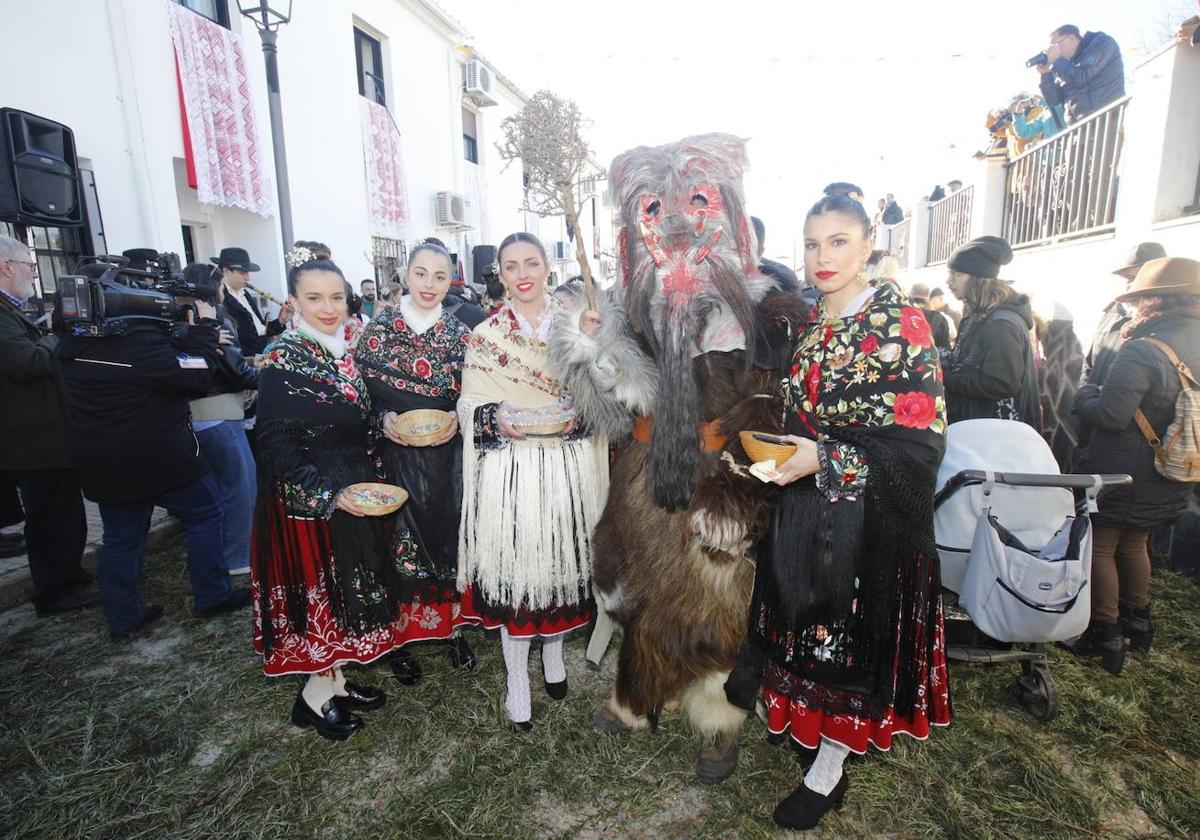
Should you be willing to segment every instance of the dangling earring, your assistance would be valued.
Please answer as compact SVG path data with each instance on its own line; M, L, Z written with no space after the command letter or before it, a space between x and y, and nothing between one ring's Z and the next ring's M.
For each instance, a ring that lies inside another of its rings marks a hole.
M861 269L856 278L858 283L863 286L867 285L869 282L869 277L865 267Z

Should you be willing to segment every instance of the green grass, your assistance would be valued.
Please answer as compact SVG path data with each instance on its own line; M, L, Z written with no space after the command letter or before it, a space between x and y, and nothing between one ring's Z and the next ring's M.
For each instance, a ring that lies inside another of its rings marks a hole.
M658 732L608 739L590 731L590 715L611 688L612 654L602 675L584 669L582 637L566 645L571 695L558 704L541 695L536 652L532 658L535 731L519 737L509 733L502 710L505 674L496 637L470 633L484 666L476 674L451 669L441 646L418 647L427 678L414 688L396 685L384 667L363 669L355 679L387 688L389 700L349 742L334 745L286 722L298 680L264 678L250 646L249 613L207 621L192 619L179 539L167 542L148 562L145 591L168 610L151 632L127 645L110 644L97 611L38 621L28 604L0 614L0 835L16 837L198 837L749 838L774 836L770 810L800 779L790 749L770 746L757 719L747 723L738 773L722 786L706 787L693 779L694 740L682 718L670 716ZM1048 725L1035 722L1012 699L1015 666L953 666L955 724L922 744L903 738L891 752L852 762L846 807L823 822L822 837L1200 837L1200 587L1166 572L1153 581L1159 636L1148 660L1131 659L1122 678L1113 679L1096 667L1055 653L1050 664L1061 693L1061 715Z

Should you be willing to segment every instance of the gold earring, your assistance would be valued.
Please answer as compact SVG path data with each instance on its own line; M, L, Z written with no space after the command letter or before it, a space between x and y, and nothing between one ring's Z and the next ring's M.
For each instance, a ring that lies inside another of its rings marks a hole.
M857 277L857 282L861 285L867 285L869 282L869 277L867 272L865 268L862 268L859 273Z

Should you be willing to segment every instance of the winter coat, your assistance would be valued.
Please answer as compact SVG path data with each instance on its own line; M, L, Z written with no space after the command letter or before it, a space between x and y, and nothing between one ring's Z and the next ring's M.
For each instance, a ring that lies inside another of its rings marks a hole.
M975 315L964 318L957 342L953 350L945 355L943 369L948 419L950 423L979 418L1017 419L1027 423L1041 433L1040 407L1030 334L1033 324L1032 311L1028 296L1013 294L981 319Z
M1100 321L1085 361L1084 380L1087 384L1101 384L1125 339L1122 335L1122 330L1132 317L1127 305L1119 301L1113 301L1106 308Z
M37 326L5 297L0 296L0 470L18 471L69 468L70 464L67 448L66 401L55 353L57 337L43 336Z
M168 335L159 324L137 325L121 336L87 337L65 336L57 349L67 394L71 453L85 497L100 503L125 504L151 501L169 490L193 480L207 472L191 423L189 400L207 395L223 380L223 357L217 349L216 322L204 322L203 326L189 327L179 339Z
M893 201L886 206L882 215L882 222L887 225L892 225L900 223L904 218L903 210L899 207L897 203Z
M1073 58L1068 61L1064 56L1056 60L1048 73L1042 75L1039 85L1042 94L1049 106L1065 105L1067 125L1073 124L1125 95L1123 61L1116 40L1101 32L1088 32L1081 41Z
M1171 346L1193 373L1200 374L1200 319L1169 314L1137 328L1119 350L1101 385L1086 384L1076 393L1075 410L1091 433L1077 468L1080 472L1130 474L1134 480L1133 485L1107 488L1099 498L1099 514L1092 518L1097 524L1125 529L1148 530L1179 519L1186 509L1187 498L1196 485L1168 480L1159 474L1154 465L1154 453L1134 419L1135 410L1140 407L1157 433L1162 437L1173 420L1180 387L1179 377L1165 353L1149 342L1136 340L1152 336Z

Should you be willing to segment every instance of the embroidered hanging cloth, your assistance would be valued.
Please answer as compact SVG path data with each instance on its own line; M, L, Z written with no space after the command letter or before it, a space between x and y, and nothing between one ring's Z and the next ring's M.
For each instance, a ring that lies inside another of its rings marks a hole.
M174 48L189 186L197 190L199 202L211 205L240 208L268 217L274 212L271 181L264 168L255 118L255 107L247 74L247 65L240 36L177 3L166 3Z
M376 235L396 239L405 238L409 214L401 152L401 139L399 129L387 108L364 97L360 97L360 115L371 232Z

